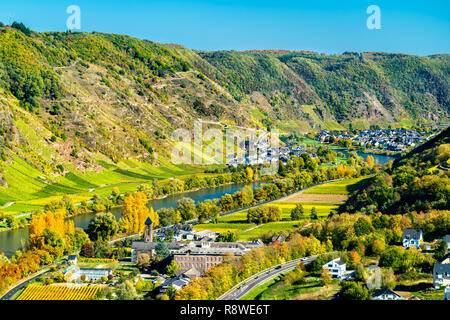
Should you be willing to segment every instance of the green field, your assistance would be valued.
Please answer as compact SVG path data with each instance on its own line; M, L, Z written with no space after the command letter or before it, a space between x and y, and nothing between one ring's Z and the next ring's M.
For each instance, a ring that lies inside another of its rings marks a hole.
M273 231L277 232L301 227L303 221L290 221L290 213L297 203L293 202L279 202L275 201L270 204L275 205L282 209L282 220L277 222L271 222L259 225L247 222L247 210L220 217L217 224L209 223L194 225L195 230L209 230L219 232L225 232L229 231L237 233L238 239L241 240L250 240L268 232ZM338 204L330 203L302 203L305 213L305 219L308 219L310 215L312 207L315 207L319 217L325 217L333 210L338 208Z
M316 294L323 297L331 295L338 288L336 283L331 284L328 288L320 286L320 279L315 277L309 277L305 278L305 281L295 282L292 284L286 284L283 280L284 275L280 275L257 287L240 300L290 300L294 299L300 295L303 295L305 299L310 295Z
M282 220L277 222L270 222L265 224L259 225L252 223L248 223L247 218L247 210L243 210L232 214L220 217L217 224L209 223L199 224L194 226L195 230L209 230L219 232L225 232L230 231L236 233L239 240L249 240L257 238L263 234L271 231L278 232L297 228L301 227L304 221L290 221L290 212L296 206L297 202L272 201L271 205L276 205L282 209ZM305 193L329 195L327 194L345 195L358 188L362 181L368 177L357 178L334 182L322 185L303 191ZM339 203L315 202L301 202L304 209L305 216L304 219L310 219L311 210L314 206L320 219L328 216L330 212L338 208Z
M303 191L303 193L308 194L328 194L347 195L356 190L359 189L364 180L368 179L368 176L333 182L328 184L325 184L314 187L307 190Z
M260 300L261 295L267 290L281 279L283 275L284 275L290 272L285 272L283 273L282 273L278 276L271 279L253 289L253 290L239 300Z

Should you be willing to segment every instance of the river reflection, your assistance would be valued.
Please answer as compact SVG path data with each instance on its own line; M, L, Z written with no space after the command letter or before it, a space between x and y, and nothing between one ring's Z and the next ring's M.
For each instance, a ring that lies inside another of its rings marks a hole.
M177 205L177 201L184 197L192 198L196 203L211 199L219 198L226 194L232 194L243 188L246 184L230 184L224 186L170 195L165 198L149 201L148 206L153 208L155 211L163 208L175 208ZM27 243L28 235L28 227L25 228L1 232L0 233L0 253L4 252L6 256L11 257L17 250L22 248ZM81 215L73 217L75 227L86 229L88 226L95 213ZM118 207L111 210L118 221L122 215L122 207ZM253 189L259 186L259 182L252 185Z

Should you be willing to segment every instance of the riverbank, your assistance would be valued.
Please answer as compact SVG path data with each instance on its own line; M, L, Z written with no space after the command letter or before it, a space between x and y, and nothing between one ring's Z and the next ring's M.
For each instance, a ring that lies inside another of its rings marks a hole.
M197 188L197 191L180 192L158 197L159 199L149 201L148 206L153 208L156 211L161 208L175 208L179 199L186 197L192 198L195 202L202 202L209 199L215 199L220 198L225 194L232 194L242 189L247 184L241 183L227 183L227 184L212 188ZM15 229L3 232L0 232L0 252L4 252L6 256L13 256L17 250L23 249L27 242L28 236L28 227L17 229ZM86 229L96 213L93 212L72 216L71 218L74 222L76 228ZM110 210L118 221L122 216L122 206L115 206ZM262 181L253 184L253 187L257 187Z
M338 151L355 152L384 156L388 157L397 158L401 156L401 152L395 152L381 149L367 148L360 148L354 147L346 148L342 146L338 145L330 144L325 145L329 147L335 151L340 152Z
M8 228L0 227L0 233L10 231L27 228L30 225L29 220L31 220L32 215L36 213L37 211L32 212L22 213L14 216L14 218L19 219L16 226ZM149 200L149 204L155 201L163 200L170 197L182 194L192 193L203 190L209 190L228 186L236 184L235 182L229 182L213 187L207 187L199 188L188 190L181 191L159 196L155 198ZM90 215L100 213L95 211L88 211L82 213L66 216L66 219L70 219L76 217L84 215ZM108 211L122 208L124 204L119 204L117 205L112 205ZM73 204L77 207L81 206L81 202ZM221 174L212 174L211 177L216 177ZM257 180L252 183L258 183L262 180ZM163 182L169 181L171 179L166 179L168 180L163 180ZM121 196L125 196L125 193L122 193ZM87 201L87 203L92 203L92 201ZM134 192L138 190L136 189L131 191Z
M280 232L301 227L304 222L311 218L310 212L314 207L318 218L323 218L329 215L331 211L335 211L348 195L353 190L363 183L362 181L369 178L371 176L362 176L357 178L339 179L328 181L301 189L272 200L259 203L222 214L216 223L206 222L202 224L197 224L193 227L196 231L207 230L224 233L229 232L235 233L238 240L245 241L255 240L263 234L271 232ZM261 206L268 204L281 208L281 220L258 224L248 221L247 212L250 208ZM303 206L305 214L300 220L291 220L291 211L299 202ZM323 197L322 201L305 202L298 198L304 195L313 195L316 197ZM338 201L331 201L334 197L338 196Z

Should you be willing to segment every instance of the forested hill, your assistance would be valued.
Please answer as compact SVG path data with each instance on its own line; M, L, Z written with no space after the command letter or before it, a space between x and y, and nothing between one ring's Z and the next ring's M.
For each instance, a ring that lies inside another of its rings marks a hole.
M254 127L272 127L286 125L308 131L321 128L346 128L351 123L354 128L368 128L371 124L399 126L405 124L429 122L448 122L449 108L449 55L439 55L427 57L399 54L375 53L349 53L329 56L311 52L266 51L228 52L206 52L191 50L178 45L161 44L126 36L98 33L34 32L17 23L13 27L0 25L0 167L23 160L39 172L26 172L31 176L49 175L72 170L99 170L125 159L144 159L156 162L167 157L171 150L169 138L174 128L185 127L192 128L193 121L199 118ZM3 179L0 170L0 185L8 185Z
M449 84L449 55L426 57L400 54L378 53L362 53L348 52L341 55L325 55L309 52L251 51L247 52L199 52L200 56L220 71L210 75L225 87L236 97L254 94L254 101L258 102L259 96L253 93L261 92L273 110L277 110L282 115L288 116L293 113L303 115L307 112L301 105L312 105L320 118L346 124L351 120L360 119L384 123L399 121L403 119L438 120L448 117L450 105L448 88Z

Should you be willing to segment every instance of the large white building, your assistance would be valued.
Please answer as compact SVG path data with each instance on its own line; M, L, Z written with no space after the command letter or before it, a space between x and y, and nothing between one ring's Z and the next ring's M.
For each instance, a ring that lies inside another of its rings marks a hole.
M336 258L336 259L330 261L321 267L324 269L328 269L329 273L331 274L332 278L341 279L345 276L346 272L346 263L341 260L340 258Z

